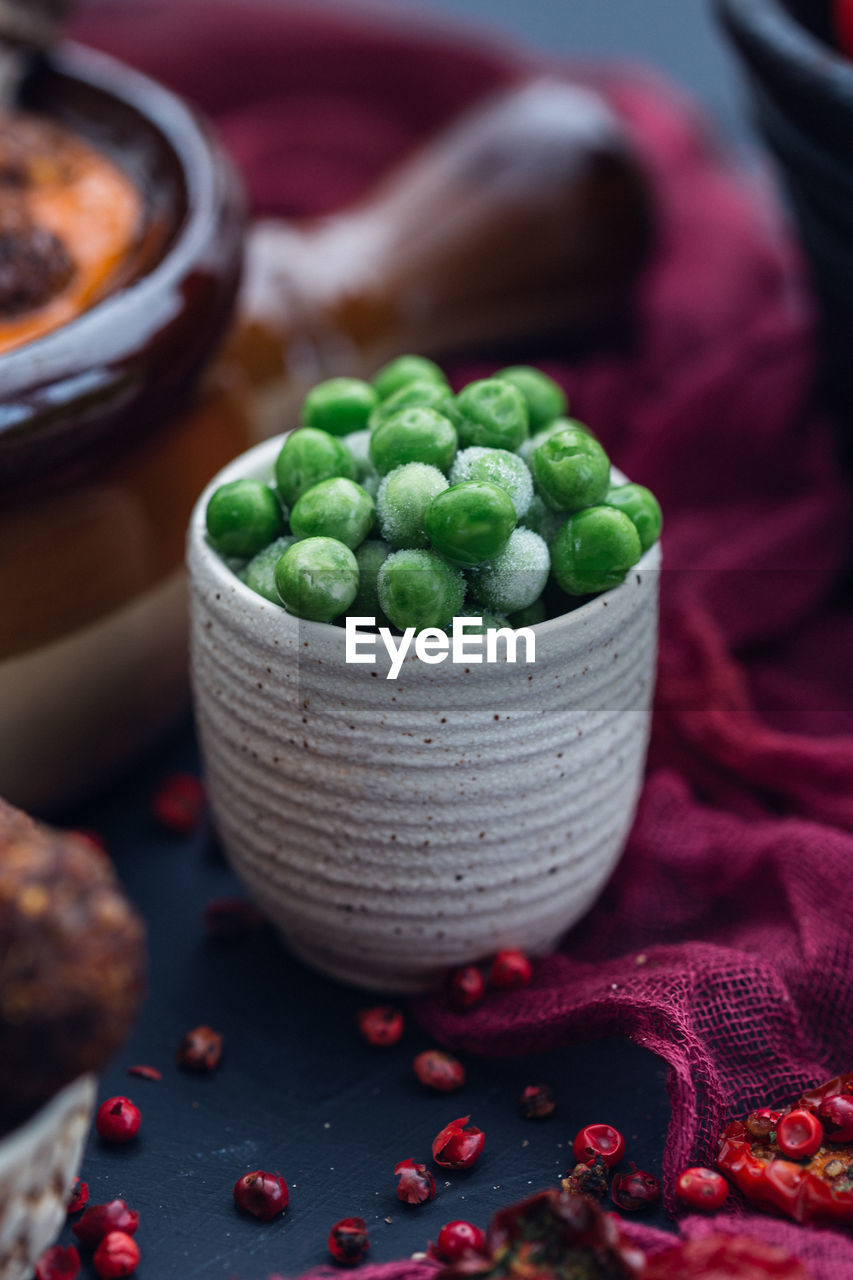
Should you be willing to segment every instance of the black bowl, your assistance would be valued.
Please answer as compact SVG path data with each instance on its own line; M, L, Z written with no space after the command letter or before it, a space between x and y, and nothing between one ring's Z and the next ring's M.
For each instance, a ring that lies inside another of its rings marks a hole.
M717 10L747 68L758 124L783 173L802 243L809 260L821 307L824 380L831 405L847 426L847 456L853 458L853 194L853 64L834 47L830 6L826 0L716 0Z

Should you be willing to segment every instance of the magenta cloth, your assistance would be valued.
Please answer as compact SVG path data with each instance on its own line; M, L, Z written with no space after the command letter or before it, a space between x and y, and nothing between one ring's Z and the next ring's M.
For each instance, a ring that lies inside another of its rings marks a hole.
M663 1166L670 1207L674 1173L691 1161L713 1162L716 1138L727 1118L760 1103L777 1104L853 1064L853 615L839 590L850 551L850 497L835 460L832 427L813 409L813 319L801 265L764 191L730 169L687 103L649 78L615 71L595 74L637 141L654 187L660 226L659 249L639 289L640 342L633 356L547 366L567 385L576 414L591 424L623 471L654 488L666 512L660 666L647 781L625 857L597 905L558 953L538 961L529 989L494 995L463 1017L438 997L419 1003L419 1017L442 1043L482 1054L519 1054L594 1036L623 1034L667 1060L673 1113ZM209 111L243 169L258 211L294 215L323 212L357 195L410 146L483 93L529 72L536 60L494 44L476 48L410 24L257 4L125 3L88 6L77 22L77 34L160 76ZM853 1240L746 1213L735 1227L793 1247L821 1280L853 1276ZM430 1270L409 1262L359 1270L363 1280L409 1280ZM707 1225L687 1218L684 1231L706 1231Z

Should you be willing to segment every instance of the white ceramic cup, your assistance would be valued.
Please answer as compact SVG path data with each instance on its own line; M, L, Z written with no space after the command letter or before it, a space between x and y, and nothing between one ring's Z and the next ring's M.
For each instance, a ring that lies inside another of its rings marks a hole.
M0 1140L0 1280L27 1280L39 1255L54 1242L66 1218L66 1206L82 1157L84 1144L92 1118L96 1094L95 1076L86 1075L69 1084L27 1121Z
M620 585L570 613L535 626L535 662L427 665L410 653L397 679L385 679L391 663L380 641L375 665L346 663L343 628L300 620L246 588L205 541L205 510L214 488L244 476L268 479L283 438L278 437L253 448L220 472L198 500L187 537L191 593L191 663L196 717L213 812L227 856L250 893L276 924L293 952L326 974L361 987L405 993L425 989L451 967L483 958L507 945L545 953L592 904L620 856L633 817L644 767L655 669L660 551L655 544Z

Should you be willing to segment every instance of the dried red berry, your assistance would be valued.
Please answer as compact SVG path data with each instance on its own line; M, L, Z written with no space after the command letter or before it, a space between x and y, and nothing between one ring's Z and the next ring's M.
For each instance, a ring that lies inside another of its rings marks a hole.
M445 1224L439 1232L434 1252L440 1260L452 1264L470 1251L481 1252L485 1245L485 1232L474 1224L464 1220L455 1220Z
M842 1143L853 1142L853 1095L847 1094L838 1094L824 1099L821 1103L818 1110L818 1117L822 1124L827 1141L834 1143Z
M682 1172L676 1183L676 1195L690 1208L713 1211L722 1207L728 1197L728 1184L720 1173L704 1167L691 1167Z
M141 1121L140 1111L129 1098L117 1096L105 1100L100 1106L96 1114L95 1125L96 1130L101 1139L110 1143L126 1143L137 1136Z
M357 1015L357 1024L362 1037L371 1045L379 1047L389 1047L398 1042L402 1036L405 1028L404 1015L399 1009L389 1006L377 1006L361 1010Z
M532 975L532 965L528 957L523 951L516 949L505 949L498 952L493 959L490 970L489 979L491 986L500 989L513 989L525 986L530 982Z
M138 1226L139 1216L136 1211L128 1209L124 1200L118 1199L88 1208L79 1221L72 1226L72 1232L84 1247L93 1248L110 1232L118 1231L128 1235L134 1235Z
M341 1265L355 1265L363 1260L369 1249L369 1239L364 1219L357 1217L349 1217L341 1220L332 1227L328 1239L328 1249L333 1259Z
M820 1147L824 1137L822 1124L815 1114L805 1109L796 1109L780 1117L776 1129L776 1140L779 1151L793 1159L802 1159L814 1155Z
M75 1280L80 1270L80 1259L77 1249L73 1246L65 1246L55 1245L45 1250L36 1263L34 1270L35 1280Z
M186 1033L177 1051L176 1062L183 1069L199 1073L212 1072L217 1068L221 1060L223 1048L223 1037L206 1025L200 1025Z
M659 1180L650 1173L639 1170L632 1164L629 1174L618 1173L614 1175L611 1188L611 1196L616 1206L625 1211L639 1211L660 1203L661 1189Z
M565 1192L583 1195L601 1202L608 1189L609 1170L600 1156L596 1156L589 1162L580 1162L564 1175L561 1181L561 1189Z
M526 1119L542 1119L550 1117L555 1112L556 1104L551 1088L546 1084L529 1085L524 1088L519 1099L519 1109L522 1116Z
M745 1123L747 1130L752 1138L761 1141L768 1139L770 1134L775 1131L780 1113L768 1108L762 1108L750 1113Z
M468 965L457 969L451 974L449 982L449 994L451 1002L455 1007L461 1010L467 1010L477 1005L483 999L486 989L485 981L480 970L475 965Z
M478 1160L483 1150L485 1139L484 1133L474 1126L466 1127L471 1116L464 1116L451 1122L443 1128L432 1143L432 1153L434 1161L443 1168L464 1169L472 1167Z
M133 1077L144 1079L153 1082L158 1082L162 1080L162 1073L156 1068L152 1066L143 1064L130 1066L127 1070L127 1075Z
M435 1181L432 1174L425 1165L416 1163L412 1158L400 1162L395 1166L394 1173L399 1179L397 1186L397 1198L406 1204L417 1205L432 1200L436 1192Z
M89 1198L89 1188L87 1183L81 1181L79 1177L75 1177L73 1187L66 1208L66 1213L69 1215L79 1212L86 1208Z
M265 924L265 917L259 909L246 900L232 897L226 897L209 900L205 906L203 914L203 922L205 931L210 938L224 942L236 941L258 931Z
M464 1085L466 1080L466 1072L461 1062L451 1054L440 1050L426 1050L415 1057L413 1064L415 1074L420 1083L426 1087L442 1092L452 1092Z
M187 834L196 828L203 814L205 802L205 793L201 781L195 776L185 773L175 773L163 780L152 797L152 811L156 820L164 829L177 834Z
M287 1208L289 1201L289 1192L285 1181L280 1175L259 1171L254 1171L244 1175L238 1180L233 1189L233 1197L237 1207L265 1222L273 1220Z
M576 1161L587 1162L599 1155L609 1169L613 1167L624 1157L625 1143L623 1135L611 1125L598 1123L585 1126L579 1131L574 1140L573 1151Z
M93 1265L100 1280L114 1280L131 1275L137 1268L140 1258L140 1252L135 1240L125 1232L114 1231L106 1235L97 1247L93 1257Z

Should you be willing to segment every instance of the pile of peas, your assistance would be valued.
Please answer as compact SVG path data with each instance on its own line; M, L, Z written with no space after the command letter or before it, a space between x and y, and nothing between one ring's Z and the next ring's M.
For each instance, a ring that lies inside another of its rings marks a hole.
M275 463L272 484L246 478L218 487L207 505L208 540L252 590L301 618L330 623L346 615L375 617L379 626L447 628L459 613L483 617L483 626L528 626L569 610L585 598L618 585L660 534L662 513L651 491L638 484L611 485L608 455L590 431L568 414L566 395L554 381L533 367L515 366L470 383L454 396L440 367L423 357L405 354L383 367L370 382L339 376L315 386L303 401L300 427L287 436Z

